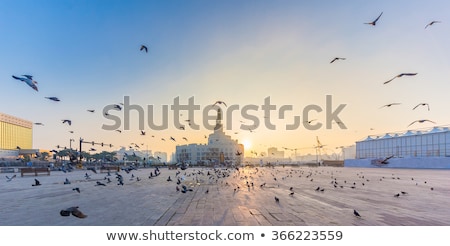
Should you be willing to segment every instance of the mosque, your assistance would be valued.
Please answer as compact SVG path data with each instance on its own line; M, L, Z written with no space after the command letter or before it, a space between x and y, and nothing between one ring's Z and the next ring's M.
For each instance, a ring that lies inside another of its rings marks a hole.
M189 166L202 165L213 165L238 166L243 163L244 153L244 148L243 144L239 144L237 140L233 140L230 136L226 135L223 130L222 119L222 112L220 107L217 112L217 117L214 132L209 135L207 144L194 144L180 145L176 146L176 151L175 155L177 163L183 163L191 165Z

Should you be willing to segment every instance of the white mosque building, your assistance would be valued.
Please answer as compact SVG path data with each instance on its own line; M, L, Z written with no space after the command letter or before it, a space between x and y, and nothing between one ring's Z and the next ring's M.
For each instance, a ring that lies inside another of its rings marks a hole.
M209 135L207 144L194 144L180 145L176 146L176 151L175 155L177 163L185 163L192 166L199 165L223 165L230 166L234 165L238 166L243 162L244 152L244 148L243 144L239 144L237 140L233 140L230 136L226 135L223 130L223 126L221 122L222 118L222 112L219 107L215 128L213 133Z

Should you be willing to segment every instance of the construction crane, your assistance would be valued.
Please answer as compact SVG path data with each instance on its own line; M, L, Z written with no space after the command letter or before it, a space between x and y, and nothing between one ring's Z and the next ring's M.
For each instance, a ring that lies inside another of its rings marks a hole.
M316 150L316 162L319 163L319 156L321 156L321 150L325 145L322 144L319 139L317 135L316 137L316 141L317 145L315 146L314 146Z

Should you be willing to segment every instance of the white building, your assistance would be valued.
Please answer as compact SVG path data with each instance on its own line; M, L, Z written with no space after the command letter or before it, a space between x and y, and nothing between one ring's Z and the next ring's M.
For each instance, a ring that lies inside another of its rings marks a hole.
M381 136L369 136L364 140L356 142L356 159L369 158L384 158L392 155L396 157L445 157L450 156L450 132L448 127L435 127L430 130L414 131L410 130L402 133L387 133Z
M136 156L141 158L142 159L146 158L147 159L152 156L152 151L150 150L142 150L131 149L131 148L127 150L126 149L125 147L120 147L122 148L117 151L116 152L116 156L118 160L124 160L124 157L129 156Z
M220 164L229 165L239 165L242 163L244 154L244 148L242 144L239 144L237 140L233 140L230 136L226 135L223 130L223 126L221 122L222 118L222 113L219 107L215 128L213 133L209 135L207 144L196 144L180 145L176 146L176 152L175 154L177 162L187 163L191 165L216 165Z
M268 156L274 158L284 158L284 153L285 155L284 151L279 150L275 147L272 147L268 148Z
M153 157L158 159L160 161L164 163L168 162L167 154L168 153L164 152L157 151L155 152Z
M430 129L413 130L409 130L405 132L400 132L388 133L377 136L368 136L366 139L356 142L356 159L350 159L345 161L345 166L369 166L373 165L389 167L431 168L450 168L450 131L448 127L435 127Z

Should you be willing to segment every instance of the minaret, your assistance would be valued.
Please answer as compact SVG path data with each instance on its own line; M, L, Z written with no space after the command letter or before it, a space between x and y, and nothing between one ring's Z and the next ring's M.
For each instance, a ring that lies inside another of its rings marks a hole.
M223 126L221 122L222 118L222 112L220 108L218 108L217 113L216 125L214 129L215 132L219 132L217 131L223 132Z

